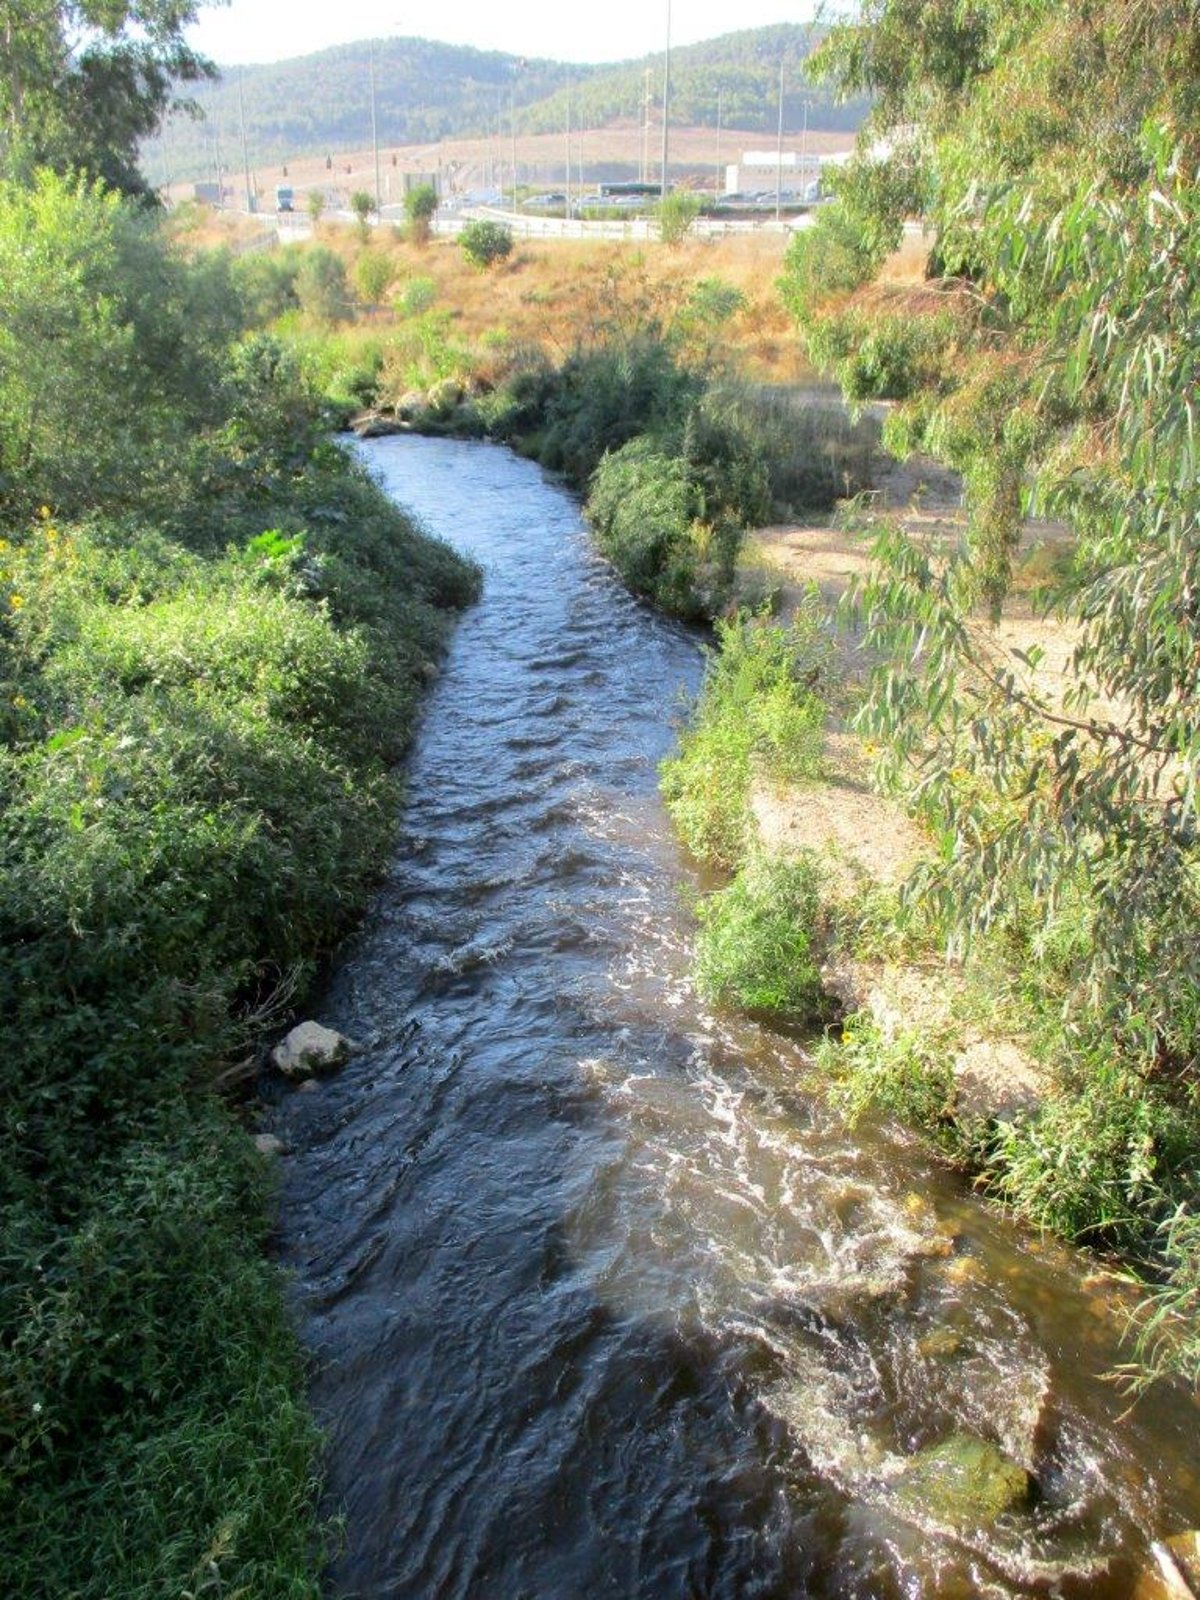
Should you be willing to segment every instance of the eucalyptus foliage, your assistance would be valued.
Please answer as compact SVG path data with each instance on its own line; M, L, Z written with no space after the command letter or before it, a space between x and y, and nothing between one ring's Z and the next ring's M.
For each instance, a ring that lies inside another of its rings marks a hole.
M1200 516L1195 387L1200 331L1200 204L1197 200L1200 25L1193 5L1126 0L1100 11L1082 2L960 5L947 0L873 0L859 23L833 31L821 64L848 91L877 95L868 142L884 134L896 183L845 182L839 202L843 227L870 237L918 201L935 236L924 291L862 290L818 273L797 290L802 322L861 385L854 398L889 392L852 347L901 337L896 310L944 317L885 432L898 454L924 449L962 471L967 491L967 537L957 549L932 549L887 529L876 547L881 568L859 597L869 645L881 659L861 726L884 739L889 773L921 809L940 845L939 858L912 887L959 942L986 928L1023 925L1030 958L1067 897L1084 909L1063 992L1063 1099L1008 1152L1013 1203L1052 1214L1072 1233L1104 1226L1109 1204L1084 1182L1069 1199L1063 1177L1103 1151L1112 1190L1134 1196L1144 1241L1159 1224L1170 1261L1193 1247L1197 1112L1194 1085L1200 1054L1200 959L1194 934L1200 902L1196 783L1200 752ZM1032 510L1064 519L1074 539L1071 562L1045 585L1038 602L1075 639L1063 693L1048 692L1033 660L999 650L987 625L1008 589L1022 519ZM1145 1134L1129 1142L1117 1126L1120 1107ZM1180 1283L1194 1296L1195 1268L1182 1261ZM1102 1108L1101 1128L1071 1105ZM1082 1126L1092 1127L1089 1155L1077 1148ZM1191 1125L1191 1145L1163 1129Z
M214 75L214 68L188 45L184 33L199 11L199 0L0 0L0 170L26 176L38 166L80 171L128 194L144 196L150 192L136 162L139 142L157 131L166 113L180 102L179 89Z

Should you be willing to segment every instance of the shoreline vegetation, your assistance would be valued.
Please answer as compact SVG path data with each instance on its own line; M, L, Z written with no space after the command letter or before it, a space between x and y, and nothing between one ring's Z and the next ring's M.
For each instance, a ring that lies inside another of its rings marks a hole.
M971 901L938 888L948 868L985 850L989 828L1009 826L1020 861L1021 825L979 761L963 754L936 796L919 789L924 755L887 709L889 675L927 629L937 649L904 690L912 705L944 675L1004 731L1015 698L1034 788L1056 725L1077 692L1080 626L1047 608L1043 593L1072 573L1081 538L1070 518L1013 524L1000 571L962 577L970 658L959 673L893 563L926 561L924 584L957 572L976 539L978 487L953 451L922 455L906 418L963 334L939 302L930 325L922 322L929 241L889 236L901 251L843 261L844 226L834 208L788 249L782 284L814 359L836 370L847 406L814 383L751 382L739 366L737 331L747 306L735 282L712 273L667 287L636 252L576 285L570 353L502 339L455 346L450 321L413 356L409 284L397 293L398 345L380 351L353 396L340 377L357 335L308 336L308 356L332 376L347 418L366 434L395 429L499 439L562 474L580 493L598 545L633 592L688 621L715 621L717 649L701 701L662 782L687 847L730 880L701 907L696 978L713 999L786 1024L825 1030L819 1068L848 1116L898 1115L1016 1219L1086 1246L1148 1286L1123 1379L1135 1390L1161 1371L1196 1379L1196 1346L1187 1329L1195 1260L1190 1241L1200 1117L1186 1077L1140 1065L1096 987L1097 911L1082 858L1051 891L1019 883L996 914L971 923ZM883 264L889 284L880 326L863 291L837 286ZM531 278L524 299L538 298L544 257L530 250L501 271ZM893 454L879 496L869 490L880 426ZM1118 706L1091 686L1091 716L1112 719ZM1135 1004L1154 977L1140 967L1121 1005ZM774 541L754 531L782 517L794 532ZM812 236L821 236L822 274L811 267Z
M96 183L31 167L0 187L0 674L1 1003L17 1046L3 1060L0 1330L0 1558L13 1591L32 1597L229 1593L316 1598L326 1530L318 1523L318 1441L271 1251L271 1170L247 1130L247 1081L326 956L362 912L393 838L401 759L454 615L478 594L479 572L405 520L329 432L348 423L497 438L559 472L580 491L599 545L636 594L716 632L705 688L662 785L687 848L728 877L699 914L696 981L714 1001L826 1037L820 1064L849 1115L902 1115L1015 1216L1119 1258L1150 1282L1126 1379L1200 1375L1196 950L1195 482L1190 369L1197 228L1188 152L1161 105L1135 104L1086 193L1068 167L1075 127L1039 158L977 90L1015 41L982 30L933 100L953 181L932 187L926 151L852 163L816 224L779 260L686 240L654 253L519 248L473 267L451 245L349 237L239 255L207 248L189 213L166 222ZM879 126L912 127L924 80L875 81L906 56L834 30L827 63L879 99ZM952 503L867 499L881 416L884 442L916 479L953 469ZM1129 109L1150 78L1093 67L1079 94ZM791 315L812 361L835 374L851 409L822 396L798 354ZM1032 505L1066 531L1026 552L1020 534ZM930 214L935 232L896 267L905 216ZM993 197L964 225L961 174L987 176ZM1033 66L1053 64L1062 39L1039 36L1031 10ZM1017 600L1045 628L1003 633ZM1013 200L1013 174L1030 174L1030 215ZM1164 92L1195 82L1171 57ZM1138 62L1138 43L1086 59ZM1066 7L1075 31L1110 25Z
M1040 879L1035 849L1045 848L988 764L1008 762L1035 796L1057 764L1066 783L1090 757L1055 738L1058 727L1119 729L1130 707L1087 668L1088 629L1046 596L1073 590L1087 535L1070 515L1030 522L1020 509L1002 537L990 524L1000 490L952 448L930 457L912 421L966 337L958 309L925 311L928 240L843 259L846 225L833 207L789 248L782 284L814 360L836 371L848 410L815 388L748 383L724 348L740 310L733 286L710 277L669 297L637 261L610 279L569 355L555 363L536 351L396 395L383 380L357 422L366 432L393 427L498 438L563 474L580 492L599 547L634 592L689 621L715 620L717 649L701 700L663 779L666 798L689 850L731 880L701 907L696 977L710 997L792 1026L824 1027L819 1067L848 1116L898 1115L1016 1219L1086 1246L1147 1285L1123 1379L1135 1390L1163 1371L1195 1381L1200 1354L1187 1322L1195 1291L1192 1236L1200 1115L1189 1079L1188 985L1180 978L1154 1023L1148 950L1166 939L1168 976L1181 966L1179 913L1137 926L1122 974L1103 947L1103 875L1089 883L1090 826L1081 825L1071 864ZM1004 839L990 910L964 867L985 859ZM771 538L751 533L781 516L800 527L792 548L774 541L790 572L773 570ZM867 491L880 423L892 456L881 497ZM921 772L939 752L928 697L947 726L941 774L932 789ZM887 292L848 287L883 267ZM926 640L929 660L904 677L903 661ZM1105 813L1136 833L1136 799L1122 821L1115 797ZM784 618L768 614L787 592Z
M317 1521L319 1439L306 1405L303 1361L271 1253L273 1172L249 1131L255 1066L337 940L354 924L389 857L401 784L395 772L455 613L478 593L479 573L400 515L347 451L329 440L326 414L284 346L257 332L223 258L181 259L157 218L96 185L43 172L27 185L0 185L0 273L7 297L0 339L0 939L0 999L6 1023L0 1151L0 1493L0 1557L8 1590L26 1597L228 1594L316 1597L324 1532Z

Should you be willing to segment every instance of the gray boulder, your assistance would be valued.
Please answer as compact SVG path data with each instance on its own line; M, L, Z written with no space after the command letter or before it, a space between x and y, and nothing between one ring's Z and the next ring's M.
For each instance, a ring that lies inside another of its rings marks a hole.
M308 1020L295 1026L274 1049L271 1058L274 1065L285 1077L297 1080L335 1071L347 1061L352 1052L352 1042L343 1035L312 1020Z

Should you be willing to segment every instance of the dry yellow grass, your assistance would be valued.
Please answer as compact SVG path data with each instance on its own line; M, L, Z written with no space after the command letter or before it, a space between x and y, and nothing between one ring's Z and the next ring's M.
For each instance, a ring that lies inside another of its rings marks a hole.
M328 223L318 228L318 242L342 255L350 271L363 248L387 254L393 269L388 305L415 277L433 280L435 307L449 314L455 341L474 348L502 334L508 347L535 346L560 359L580 341L586 342L609 318L668 317L698 280L714 277L742 292L746 304L721 331L720 349L750 380L782 384L806 383L812 376L793 326L776 290L787 236L769 231L728 237L687 239L677 248L615 241L521 240L508 261L484 273L472 268L453 239L434 238L422 249L405 242L391 226L377 228L365 247L352 228ZM181 215L182 236L190 248L243 247L262 229L245 217L190 210ZM372 333L385 336L395 319L388 308L369 317Z

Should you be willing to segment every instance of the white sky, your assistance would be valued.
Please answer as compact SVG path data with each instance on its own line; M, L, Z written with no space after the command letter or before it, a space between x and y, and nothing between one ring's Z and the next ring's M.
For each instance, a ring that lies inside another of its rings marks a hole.
M223 65L275 61L366 38L406 36L572 62L606 62L632 58L663 49L670 3L672 45L695 43L734 31L774 23L807 21L817 0L663 0L459 0L442 0L437 6L413 5L410 0L232 0L228 6L206 5L187 36L194 47Z

